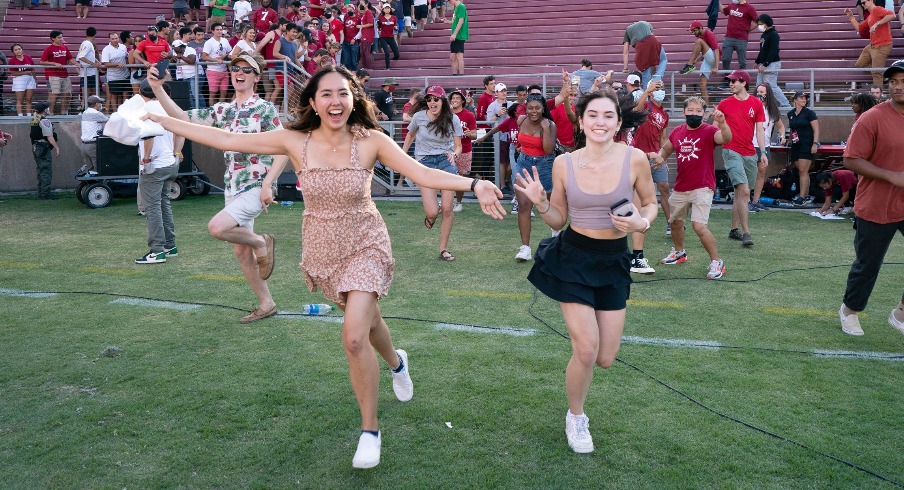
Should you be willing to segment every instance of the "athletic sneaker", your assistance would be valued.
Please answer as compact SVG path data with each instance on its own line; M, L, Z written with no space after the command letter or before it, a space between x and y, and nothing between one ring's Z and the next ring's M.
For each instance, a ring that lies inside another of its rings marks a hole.
M462 203L459 201L458 201L454 203L453 208L453 212L457 213L462 211Z
M728 234L729 239L738 240L742 240L742 235L737 228L730 230L729 236Z
M396 352L404 365L402 370L397 373L391 370L391 372L393 383L393 389L398 400L403 402L411 400L413 393L413 383L410 377L410 369L407 352L398 348Z
M750 202L748 204L748 209L749 213L756 213L760 210L759 209L754 203Z
M673 248L672 248L669 254L665 258L660 261L661 264L670 265L685 263L687 260L687 255L685 250L677 251Z
M816 197L808 195L807 197L803 199L803 203L806 204L811 204L814 202L815 198Z
M841 328L844 333L854 336L862 336L864 333L861 327L857 313L846 315L844 313L844 304L842 304L839 310L839 316L841 323Z
M666 226L665 233L667 236L671 236L672 232L671 228L670 223L666 223Z
M165 263L167 254L164 251L160 252L156 252L150 251L142 257L135 259L135 264L148 264Z
M517 254L516 255L516 260L521 262L528 261L532 259L532 254L530 246L526 245L521 245Z
M752 204L760 211L767 211L770 209L758 201Z
M835 214L838 215L842 215L851 213L853 211L853 207L847 206L842 208Z
M741 238L742 244L742 246L746 247L750 247L754 245L754 241L752 239L751 235L748 233L743 233Z
M800 205L804 204L804 200L800 195L796 196L791 200L792 203L796 205Z
M381 437L380 433L376 436L367 432L362 432L352 463L353 467L357 469L363 469L372 468L378 465L380 461Z
M888 318L888 322L890 326L891 326L904 335L904 322L899 321L895 318L894 314L895 308L890 313Z
M178 248L175 246L171 248L165 248L164 250L165 252L167 257L175 257L179 255Z
M724 276L726 270L722 259L711 261L708 272L706 277L709 279L718 279Z
M518 212L518 203L516 199L514 197L511 202L512 204L511 210L511 214L517 214Z
M695 65L687 64L686 64L678 73L683 75L691 73L696 70Z
M650 266L646 258L639 258L635 257L632 261L631 265L630 272L635 273L641 274L650 275L655 273L655 269Z
M574 452L582 454L593 452L594 448L592 437L589 431L589 419L585 414L577 415L573 415L569 410L566 414L566 425L565 432L569 446Z

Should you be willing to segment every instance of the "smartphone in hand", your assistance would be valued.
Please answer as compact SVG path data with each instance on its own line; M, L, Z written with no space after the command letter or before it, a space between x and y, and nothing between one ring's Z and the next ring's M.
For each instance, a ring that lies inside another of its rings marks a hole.
M627 199L622 199L614 204L611 208L611 214L622 217L627 217L633 215L633 211L631 202Z
M158 79L163 80L166 76L170 63L170 59L162 59L157 62L156 66L158 74L157 77Z

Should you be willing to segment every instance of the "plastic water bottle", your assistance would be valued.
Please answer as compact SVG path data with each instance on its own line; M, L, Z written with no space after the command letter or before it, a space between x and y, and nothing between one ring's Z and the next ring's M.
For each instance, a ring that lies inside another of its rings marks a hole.
M307 315L324 315L329 313L335 309L335 307L327 304L306 304L302 306L302 314Z
M797 187L796 183L792 183L791 190L792 194L793 193L797 191Z
M292 201L280 201L279 205L286 207L290 207L294 205L294 202Z
M720 188L717 186L715 191L714 200L717 201L721 201L721 195Z
M775 202L773 198L765 197L761 197L759 201L762 205L766 206L770 206L774 204L774 202Z

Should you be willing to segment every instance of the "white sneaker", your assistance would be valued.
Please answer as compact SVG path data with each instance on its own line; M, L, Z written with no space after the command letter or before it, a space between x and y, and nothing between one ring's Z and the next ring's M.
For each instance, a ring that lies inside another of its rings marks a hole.
M574 452L583 454L592 452L594 448L592 437L589 431L589 419L585 414L577 415L573 415L569 410L566 414L566 428L565 430L569 446Z
M550 229L551 231L551 237L556 237L560 234L561 230L558 230Z
M839 310L839 316L841 323L841 328L844 333L854 336L862 336L864 333L860 325L859 318L856 313L845 316L844 313L844 305L843 303Z
M521 245L517 254L516 255L516 260L521 262L528 261L532 260L532 254L530 246L526 245Z
M518 204L516 199L514 197L511 202L512 206L511 207L511 214L518 214Z
M378 465L380 461L381 439L381 433L374 437L371 433L362 432L352 463L353 467L357 469L363 469L372 468Z
M455 202L453 206L453 211L454 213L458 213L462 211L462 203L460 202Z
M891 326L904 335L904 322L899 321L895 318L894 314L895 308L890 313L888 318L888 322L890 326Z
M634 273L650 275L655 273L655 269L650 266L646 258L636 258L632 260L630 272Z
M402 360L404 367L401 372L398 373L391 371L393 383L393 389L398 400L403 402L411 400L413 395L413 383L410 377L410 370L407 352L398 348L396 352Z

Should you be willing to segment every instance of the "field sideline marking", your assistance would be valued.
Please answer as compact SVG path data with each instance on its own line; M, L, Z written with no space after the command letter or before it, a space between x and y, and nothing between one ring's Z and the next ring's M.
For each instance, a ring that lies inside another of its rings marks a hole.
M532 336L538 332L534 329L510 327L484 327L446 323L438 323L433 327L437 330L446 330L467 332L488 333L495 333L513 336Z
M762 309L762 311L769 314L784 315L799 315L814 316L836 318L838 314L836 310L835 312L806 308L771 307L766 307Z
M0 261L0 266L14 268L20 268L31 269L40 268L41 264L25 262L4 261Z
M46 298L50 297L57 296L57 293L37 292L29 292L21 290L0 288L0 295L20 297L42 298Z
M241 276L222 275L202 274L194 274L187 277L193 279L212 280L217 281L240 282L244 282L245 278Z
M677 339L647 338L636 336L623 336L622 341L626 343L652 345L659 345L671 347L687 347L705 349L718 349L725 346L715 341L699 340Z
M480 297L510 299L530 299L531 295L527 293L512 293L489 291L465 290L447 290L446 294L453 296Z
M120 298L110 301L110 304L140 306L152 307L184 311L199 309L203 305L187 303L182 303L134 298Z
M78 269L84 272L95 273L99 273L117 275L128 276L144 274L146 272L143 270L130 269L122 268L113 268L91 267L82 267Z

